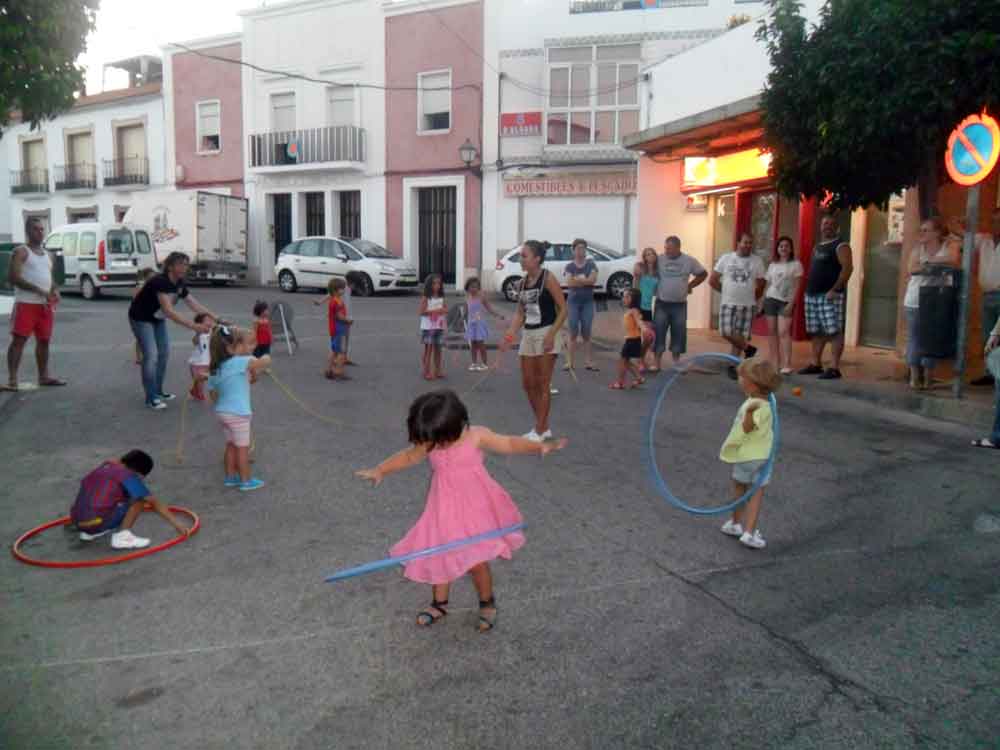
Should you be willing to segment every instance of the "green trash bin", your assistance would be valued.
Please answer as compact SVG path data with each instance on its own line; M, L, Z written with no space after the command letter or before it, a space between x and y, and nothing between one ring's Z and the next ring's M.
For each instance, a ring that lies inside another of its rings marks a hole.
M0 243L0 294L12 294L13 290L8 281L8 273L10 260L12 256L13 249L17 246L16 243Z
M8 274L10 261L14 250L21 243L0 243L0 293L12 294L14 290L8 282ZM65 284L65 266L63 256L57 253L49 253L52 260L53 279L58 288Z

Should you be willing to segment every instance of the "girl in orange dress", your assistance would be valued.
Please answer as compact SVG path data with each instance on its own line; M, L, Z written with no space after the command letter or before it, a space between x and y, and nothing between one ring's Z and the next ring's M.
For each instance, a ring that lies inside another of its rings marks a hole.
M625 290L622 301L626 311L623 317L625 339L620 356L617 379L609 387L614 390L621 390L626 388L625 382L626 374L631 374L633 379L632 388L642 385L645 381L641 375L637 361L641 361L642 355L642 337L641 333L642 321L640 310L641 295L637 289Z

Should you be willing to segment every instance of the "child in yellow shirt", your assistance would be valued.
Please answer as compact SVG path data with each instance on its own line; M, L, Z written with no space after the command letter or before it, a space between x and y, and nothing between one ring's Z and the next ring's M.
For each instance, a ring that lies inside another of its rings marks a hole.
M742 496L756 483L770 456L774 440L773 415L769 400L770 395L780 387L781 377L770 362L762 359L753 358L742 361L737 371L739 384L748 398L740 408L720 452L720 460L732 465L732 489L734 499ZM767 476L758 490L748 502L734 511L731 518L721 528L722 533L739 538L743 545L755 549L762 549L767 545L757 525L764 489L771 479Z

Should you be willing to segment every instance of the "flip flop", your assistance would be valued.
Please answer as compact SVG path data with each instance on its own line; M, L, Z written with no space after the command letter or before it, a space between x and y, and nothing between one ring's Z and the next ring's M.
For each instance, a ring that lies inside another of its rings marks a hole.
M971 447L982 448L997 450L1000 450L1000 445L996 445L987 439L978 439L971 441Z
M609 387L610 389L615 390L621 390L625 389L625 386L620 382L616 382L618 381L612 383Z
M47 379L39 381L39 386L50 387L59 387L67 385L67 381L62 380L58 378L47 378Z
M600 368L596 366L591 364L592 365L587 365L586 364L585 369L589 371L598 372L600 371Z

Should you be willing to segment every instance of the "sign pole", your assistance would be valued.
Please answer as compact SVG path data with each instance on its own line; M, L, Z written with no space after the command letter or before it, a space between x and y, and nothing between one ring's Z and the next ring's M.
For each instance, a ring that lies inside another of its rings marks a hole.
M972 278L975 233L978 225L980 188L978 183L968 188L963 244L962 273L960 292L958 321L956 374L953 386L953 394L956 399L962 399L966 366L966 355L968 344L968 325Z

